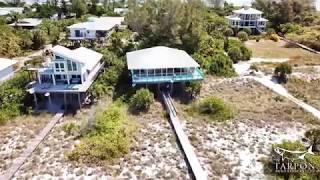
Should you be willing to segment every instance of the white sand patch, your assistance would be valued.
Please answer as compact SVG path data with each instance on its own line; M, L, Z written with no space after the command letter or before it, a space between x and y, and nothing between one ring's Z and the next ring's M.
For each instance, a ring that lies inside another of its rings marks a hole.
M250 179L262 179L266 178L263 172L263 165L260 159L267 156L271 150L272 144L281 142L285 140L291 140L293 141L302 139L304 133L308 128L300 123L292 122L280 122L276 124L263 124L257 125L253 122L249 121L241 122L227 122L226 124L216 125L208 125L200 129L190 124L188 124L185 130L189 133L199 138L202 147L196 147L196 152L202 165L210 176L208 177L214 177L218 174L221 179L224 175L230 178L235 177L239 179L246 179L250 177ZM223 169L223 166L231 166L232 172L223 172L227 170L218 171L212 168L212 164ZM217 156L222 156L222 158L216 159ZM211 161L213 158L215 161Z

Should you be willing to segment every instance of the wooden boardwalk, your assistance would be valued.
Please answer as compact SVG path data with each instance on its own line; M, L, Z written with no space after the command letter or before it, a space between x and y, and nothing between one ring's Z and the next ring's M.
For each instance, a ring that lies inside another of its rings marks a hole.
M162 96L166 107L170 117L170 120L174 129L175 133L184 153L190 167L192 171L193 175L196 180L207 180L207 175L205 171L203 170L197 157L189 140L187 136L184 132L181 124L180 123L178 116L177 118L177 113L175 108L171 100L171 97L167 94L163 92L162 91Z
M286 42L292 44L299 46L301 48L316 54L320 54L320 52L306 46L297 42L287 39L283 37L281 37L279 38Z
M15 159L12 165L7 170L5 174L1 175L0 176L0 180L7 180L11 179L14 175L24 163L27 159L34 151L38 146L44 139L53 128L56 124L62 117L64 113L62 112L58 112L49 122L41 132L33 139L28 143L27 147L24 151L19 157Z

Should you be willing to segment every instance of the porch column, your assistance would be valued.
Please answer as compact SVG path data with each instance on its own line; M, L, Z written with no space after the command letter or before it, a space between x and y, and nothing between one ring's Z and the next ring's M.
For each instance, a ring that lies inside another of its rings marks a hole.
M79 107L81 110L81 101L80 92L78 92L78 99Z
M48 97L49 103L49 109L48 107L49 111L52 105L51 96L52 95L48 92L44 94L46 95L44 96Z
M67 110L67 106L66 93L64 91L64 104L65 112Z
M41 76L39 72L38 74L38 78L39 84L42 84L41 80Z
M35 105L35 109L39 108L38 107L37 99L36 94L37 93L33 93Z
M53 84L56 85L55 76L54 74L50 75L52 76Z
M83 84L83 80L82 73L80 76L81 84Z
M67 80L69 86L70 84L69 73L68 75L67 73Z

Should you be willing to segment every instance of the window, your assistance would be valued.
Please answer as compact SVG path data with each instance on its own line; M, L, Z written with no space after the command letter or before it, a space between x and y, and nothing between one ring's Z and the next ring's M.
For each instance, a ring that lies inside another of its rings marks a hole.
M72 78L76 79L80 79L81 76L79 75L72 75Z
M60 71L63 72L65 71L64 67L64 63L60 63Z
M73 71L77 71L77 66L75 62L72 62Z
M59 63L55 63L55 69L57 72L61 72L60 71Z
M56 55L55 58L58 59L64 59L61 57Z
M71 62L70 60L67 61L68 71L72 71L72 67Z

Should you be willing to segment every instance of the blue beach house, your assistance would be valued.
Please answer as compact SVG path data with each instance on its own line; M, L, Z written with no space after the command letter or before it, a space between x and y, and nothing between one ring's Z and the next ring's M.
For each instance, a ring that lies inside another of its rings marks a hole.
M193 58L184 51L172 48L161 46L154 47L126 53L127 59L128 70L130 71L132 79L132 86L139 84L155 84L170 83L172 84L177 82L198 81L204 79L204 74L199 65Z

